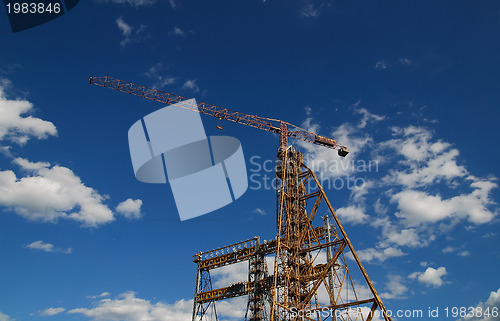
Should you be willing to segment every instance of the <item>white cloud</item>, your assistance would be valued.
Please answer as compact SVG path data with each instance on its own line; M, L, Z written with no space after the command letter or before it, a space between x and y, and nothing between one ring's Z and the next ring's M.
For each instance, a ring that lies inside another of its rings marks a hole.
M10 100L4 97L3 87L0 85L0 140L8 140L23 146L29 139L34 137L38 139L44 139L50 136L57 136L57 130L53 123L26 114L33 112L33 104L25 100Z
M385 116L382 116L374 114L370 112L365 108L356 108L355 106L354 111L357 113L362 115L363 116L358 125L359 128L365 128L369 121L370 122L376 122L381 121L385 119Z
M165 75L163 75L163 72L167 70L169 66L162 63L157 63L151 67L145 74L148 78L153 79L154 81L152 88L157 89L161 89L167 86L176 82L176 78L171 76Z
M359 161L356 158L358 154L373 143L373 138L361 130L361 126L365 121L365 127L367 122L374 121L369 117L366 119L361 119L358 124L344 123L338 127L327 136L337 140L337 142L349 148L350 154L345 158L341 158L336 155L336 151L320 146L306 142L298 141L296 143L305 150L304 155L304 161L308 167L319 174L318 177L320 181L324 179L340 177L356 172L359 166L364 164L367 169L367 162ZM307 117L301 125L308 132L319 133L320 125L316 123L312 117ZM305 111L310 114L311 110L310 108ZM353 105L355 109L359 102Z
M126 21L122 18L124 17L120 17L116 19L116 23L123 36L123 38L120 43L120 46L123 48L132 43L141 41L143 38L143 33L147 26L143 25L142 25L137 28L136 28L125 22Z
M387 222L382 231L383 239L379 245L386 246L391 244L395 244L401 246L405 246L414 248L426 246L435 239L434 235L424 237L420 235L418 230L414 228L402 228L396 225Z
M459 155L459 151L450 147L451 145L442 141L432 142L432 134L428 129L421 127L410 126L406 128L393 128L393 135L398 137L378 144L380 150L392 149L405 158L401 163L405 167L401 170L392 170L389 175L383 179L388 183L396 183L408 187L419 187L436 183L444 179L449 183L455 178L464 177L467 175L467 171L464 167L457 164L457 158Z
M384 70L388 68L388 64L387 62L382 60L383 61L380 61L376 62L375 67L375 69L380 70Z
M256 213L262 215L266 215L266 211L260 208L257 208L253 211Z
M169 2L172 8L175 9L176 9L177 5L175 1L176 0L169 0Z
M200 91L200 90L196 82L196 80L188 80L183 84L182 89L186 89L190 90L194 92L196 92Z
M241 282L245 282L248 278L248 262L241 262L235 264L229 265L219 268L215 269L211 271L211 275L213 279L212 281L215 288L219 288L226 287L233 283Z
M132 321L191 321L193 302L192 300L180 300L172 304L168 304L160 302L154 303L150 301L136 297L134 292L127 292L120 295L115 299L106 298L99 301L90 308L78 308L67 311L70 314L82 314L91 318L95 321L119 321L123 320Z
M392 247L388 247L384 249L376 248L369 248L355 252L359 255L358 256L362 262L373 263L371 262L377 261L382 262L388 259L393 257L397 257L407 255L398 248Z
M409 275L409 279L417 279L421 283L427 286L440 287L445 283L442 279L443 276L447 275L446 267L440 267L436 269L432 268L433 267L429 267L423 272L415 272Z
M462 251L461 251L456 254L459 256L465 257L470 255L470 252L466 250Z
M15 321L15 319L13 319L7 315L2 313L1 311L0 313L0 321Z
M46 162L31 162L26 159L19 157L18 157L13 160L13 163L19 166L23 169L29 171L36 171L41 169L44 168L50 167L50 163Z
M407 226L417 226L424 223L435 223L447 219L466 219L470 222L476 224L484 224L492 221L496 214L487 208L494 202L490 199L490 191L498 185L490 181L481 181L474 178L469 178L475 181L470 185L475 189L470 193L466 193L455 196L448 199L444 199L439 195L431 195L427 192L411 190L405 190L393 195L391 201L396 203L399 211L396 216L402 219Z
M122 17L118 17L120 18L117 18L116 23L121 32L122 32L123 36L127 37L130 36L131 33L133 29L130 25L125 22Z
M12 170L0 171L0 205L12 209L17 214L33 221L56 222L61 219L77 221L85 227L96 227L114 220L113 212L103 202L107 197L100 194L94 189L86 186L69 168L58 166L35 168L34 164L26 160L18 160L17 164L27 166L27 169L32 171L31 175L18 178Z
M445 253L456 253L457 256L460 256L465 257L470 255L470 252L466 250L461 250L458 248L453 247L451 246L447 246L447 247L442 249L442 252Z
M408 58L400 58L398 61L399 63L405 65L410 66L414 63Z
M455 247L449 246L443 249L442 250L443 253L451 253L455 251L457 249L453 248Z
M422 224L439 222L447 219L455 222L465 219L474 224L490 223L497 214L488 208L494 203L490 196L492 190L497 187L494 177L480 179L471 175L464 166L458 164L459 151L446 142L433 140L431 131L423 127L409 126L405 128L396 127L392 129L394 138L379 144L378 150L383 150L386 154L388 149L393 149L402 159L382 180L383 184L403 189L399 191L391 191L390 201L396 203L399 211L395 214L408 226L418 226ZM433 194L426 189L444 181L457 195L445 199L439 194ZM458 187L466 187L466 189L461 188L459 193Z
M65 311L65 309L61 307L57 308L49 308L38 313L42 316L53 316L61 313Z
M186 31L181 28L177 26L175 26L173 30L170 33L169 31L169 35L176 36L184 37L188 35L194 33L191 31Z
M468 316L457 321L462 321L466 320L471 321L496 321L500 320L500 314L497 312L500 311L500 288L496 291L491 291L488 298L486 302L479 302L474 311L481 312L481 314L477 313L473 316L468 315Z
M6 78L0 77L0 97L7 97L7 91L11 89L12 87L12 81Z
M388 283L387 282L386 287L388 291L386 292L381 293L380 296L385 299L405 299L406 297L404 296L408 290L408 288L403 282L403 277L399 275L390 275L389 277L390 279Z
M300 11L301 16L308 18L315 17L317 17L319 14L319 10L313 5L315 4L308 4L304 6Z
M141 208L142 204L142 200L138 199L134 200L130 199L128 199L118 204L116 208L116 212L124 216L125 218L130 219L137 219L141 217L142 217Z
M356 205L349 205L351 206L342 207L336 210L336 213L339 217L341 221L345 223L360 224L367 224L371 221L369 216L365 214L365 209Z
M87 296L87 298L92 299L102 298L105 297L110 296L110 293L108 292L102 292L101 294L92 296Z
M31 243L26 246L26 248L38 250L41 250L47 252L58 252L67 254L71 254L72 253L72 249L70 248L64 249L56 247L52 244L48 243L44 243L44 242L40 240Z

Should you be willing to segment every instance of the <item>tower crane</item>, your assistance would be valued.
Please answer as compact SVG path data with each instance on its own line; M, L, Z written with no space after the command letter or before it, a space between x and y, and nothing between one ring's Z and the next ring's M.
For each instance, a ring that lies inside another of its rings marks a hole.
M206 252L201 252L192 257L197 266L196 282L192 321L206 320L210 310L218 321L215 305L216 301L247 295L248 300L245 321L288 321L311 320L327 320L360 320L372 321L377 311L385 321L392 320L358 256L316 175L304 164L302 154L295 149L288 147L288 137L339 151L338 156L345 157L350 151L334 139L312 133L284 121L247 114L197 101L196 106L178 104L181 107L218 118L279 134L280 140L276 170L276 190L277 232L274 240L260 244L259 237ZM106 76L90 78L89 83L170 105L180 103L188 98ZM223 288L213 289L210 273L211 269L248 260L249 266L248 282L239 282ZM356 293L352 276L353 270L348 268L347 253L351 256L358 268L359 276L363 279L371 294L360 296ZM314 221L321 208L325 210L323 226L314 227ZM274 255L274 271L268 271L266 260L267 255ZM319 252L326 250L326 263L319 259ZM327 298L320 298L319 291L327 294ZM328 220L333 217L333 224Z
M186 105L184 108L189 109L218 118L279 134L280 136L280 151L285 150L288 146L288 137L293 138L332 149L337 150L339 156L344 157L349 153L348 148L340 144L334 139L309 132L296 126L284 121L247 114L220 107L206 103L197 101L197 110ZM187 99L181 96L169 93L156 89L146 87L107 76L101 77L90 77L90 84L100 86L141 97L169 105L178 103Z

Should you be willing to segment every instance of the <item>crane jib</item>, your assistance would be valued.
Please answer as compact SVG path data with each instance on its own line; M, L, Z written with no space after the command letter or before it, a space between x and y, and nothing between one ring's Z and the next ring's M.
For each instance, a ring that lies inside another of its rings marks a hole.
M290 124L279 120L250 115L209 104L201 102L197 102L198 112L222 119L279 134L286 144L286 136L332 149L337 149L339 156L344 157L349 153L348 149L333 139L305 131L296 126ZM101 86L155 101L168 104L168 105L178 103L187 99L187 98L155 89L120 80L112 77L105 76L103 77L90 77L90 84ZM287 130L287 124L295 128L295 130ZM285 144L280 141L280 145Z

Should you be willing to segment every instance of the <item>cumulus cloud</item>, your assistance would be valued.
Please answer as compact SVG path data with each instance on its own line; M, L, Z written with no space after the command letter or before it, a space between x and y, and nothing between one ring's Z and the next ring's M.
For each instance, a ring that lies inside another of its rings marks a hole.
M404 283L404 279L402 276L398 275L390 275L389 278L390 279L386 286L387 291L380 294L381 297L385 299L406 299L405 295L408 290L408 288Z
M37 250L41 250L47 252L57 252L61 253L68 254L72 253L72 249L70 248L65 249L56 247L52 244L48 243L44 243L44 242L40 240L31 243L26 246L26 248Z
M429 287L441 287L445 283L442 278L447 274L446 267L440 267L436 269L432 268L433 267L429 267L423 272L415 272L409 275L409 279L417 279L421 283Z
M389 247L385 248L369 248L355 252L359 255L358 256L362 262L366 262L370 263L375 262L382 262L388 259L393 257L397 257L407 255L401 249L393 247Z
M211 271L211 275L214 279L213 283L216 288L226 287L233 283L245 281L248 279L248 263L244 262L234 264L225 266Z
M120 203L116 208L116 212L124 216L125 218L130 219L138 219L142 217L141 208L142 204L142 200L138 199L134 200L130 198Z
M153 303L148 300L137 298L135 292L126 292L121 294L115 299L105 298L95 303L93 307L87 308L78 308L69 310L67 313L72 314L81 314L95 321L119 321L123 320L134 321L187 321L191 320L193 300L179 300L173 304L169 304L161 302Z
M345 223L360 224L367 224L371 221L369 216L365 214L365 209L356 205L352 205L348 206L342 207L336 210L336 213L339 217L341 221Z
M16 163L26 170L31 171L30 175L19 177L11 170L0 171L0 205L11 209L17 214L29 220L55 223L60 219L76 221L80 223L85 227L96 227L114 220L113 213L104 202L107 197L99 193L94 189L85 185L77 175L69 168L56 165L51 167L21 159L17 159Z
M411 190L405 190L393 195L391 201L396 203L399 211L395 214L403 220L407 226L417 226L424 223L433 223L447 219L466 219L470 222L476 224L482 224L492 221L496 214L487 208L494 202L490 199L490 191L498 185L490 181L482 181L476 179L470 186L475 189L469 193L464 193L444 200L440 195L432 195L428 192Z
M396 138L380 143L380 149L384 150L391 149L400 155L404 157L401 163L404 167L398 170L392 170L388 176L383 179L388 183L396 183L410 188L419 187L439 182L443 180L450 182L455 178L464 177L467 175L467 171L464 167L457 164L457 158L460 152L456 149L452 148L450 144L439 140L434 142L432 140L432 132L426 128L413 126L404 128L393 127L393 134Z
M500 320L500 314L497 312L500 311L500 288L495 291L491 291L488 298L486 302L479 302L474 311L478 311L478 307L482 313L479 316L479 312L474 316L469 315L462 319L457 320L460 321L496 321ZM492 312L496 310L496 313ZM488 313L485 312L488 311Z
M304 155L304 161L309 168L318 173L318 177L320 180L346 176L355 172L361 167L367 168L372 164L368 164L362 160L357 160L358 155L370 145L373 143L373 137L362 130L367 124L373 122L374 118L366 114L362 118L357 124L349 123L344 123L336 128L325 136L333 138L343 145L348 147L350 151L349 157L343 158L338 157L336 151L320 146L306 142L298 141L296 143L305 150ZM301 127L310 132L319 134L321 128L319 123L309 116L312 110L309 106L306 110L308 117L302 122ZM356 109L359 104L359 101L352 106ZM363 114L363 112L355 112L358 114Z
M25 100L10 100L5 97L2 88L4 87L0 85L0 140L7 140L22 145L26 143L32 138L41 139L45 139L50 136L57 136L57 130L53 123L34 117L28 114L33 112L33 104Z

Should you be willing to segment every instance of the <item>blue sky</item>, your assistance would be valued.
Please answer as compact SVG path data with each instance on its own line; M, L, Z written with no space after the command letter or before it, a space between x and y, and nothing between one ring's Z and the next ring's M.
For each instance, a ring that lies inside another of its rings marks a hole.
M276 1L93 0L80 2L72 11L42 26L12 34L5 12L0 11L0 320L190 320L195 276L191 255L259 235L266 240L275 236L275 192L263 184L275 175L261 166L274 160L279 139L273 134L202 116L207 134L238 137L243 147L250 181L248 191L233 204L198 218L180 222L169 185L143 184L135 179L128 152L127 131L133 123L163 105L89 85L88 77L108 75L250 114L282 119L337 140L350 148L351 154L341 162L333 151L293 141L303 151L310 166L323 180L328 195L386 305L390 310L465 307L496 307L500 306L498 207L498 128L500 97L500 43L500 4L496 1ZM241 300L219 308L227 321L241 320ZM245 270L239 267L218 273L219 280L235 281L245 277Z

